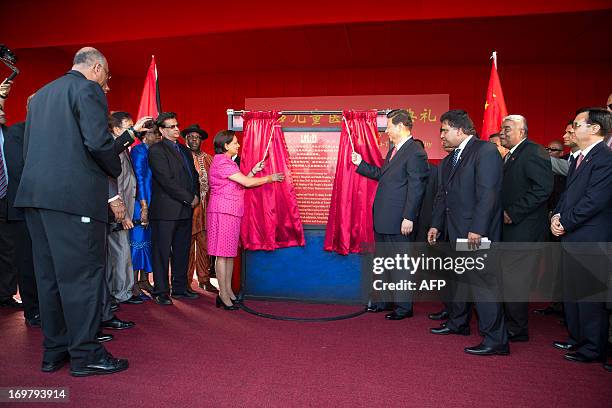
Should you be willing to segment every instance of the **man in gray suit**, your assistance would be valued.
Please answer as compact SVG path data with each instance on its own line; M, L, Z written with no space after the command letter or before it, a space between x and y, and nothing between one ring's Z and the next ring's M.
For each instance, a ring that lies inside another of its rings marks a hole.
M129 152L124 151L119 154L122 172L117 179L117 194L124 203L126 212L121 224L112 224L108 236L106 275L112 297L120 303L140 304L144 301L131 293L134 283L134 274L131 262L131 254L128 234L128 230L134 227L133 220L134 202L136 194L136 180L130 159ZM127 112L113 112L110 116L110 127L114 138L119 137L125 130L135 126L131 117Z

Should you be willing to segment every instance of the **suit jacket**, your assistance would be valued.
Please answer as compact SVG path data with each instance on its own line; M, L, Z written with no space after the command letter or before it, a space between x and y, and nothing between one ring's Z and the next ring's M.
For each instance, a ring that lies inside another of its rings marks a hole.
M4 142L3 150L4 152L8 174L7 202L8 206L8 220L13 221L20 221L24 220L23 209L14 207L15 199L22 175L24 161L23 160L23 142L25 127L25 122L21 122L13 125L8 129L3 126Z
M429 175L423 200L418 219L416 239L417 242L427 242L427 233L431 224L434 202L436 194L437 194L440 169L436 166L432 164L428 164L429 170Z
M375 232L382 234L401 234L401 224L404 219L412 220L414 224L412 236L416 236L416 227L418 223L418 217L425 192L429 171L426 154L422 147L416 143L411 138L405 142L391 161L392 150L389 151L382 167L378 167L362 161L356 170L359 174L378 181L378 186L373 205L373 220Z
M92 218L103 222L107 222L108 177L117 177L121 171L121 164L113 145L113 139L108 129L108 111L106 98L99 84L89 80L77 71L69 71L65 75L41 88L31 100L25 128L24 147L24 167L14 206L48 209Z
M150 208L150 220L171 220L192 219L192 213L191 203L195 196L199 196L199 188L198 175L195 169L190 151L178 142L179 153L173 148L174 143L164 138L163 140L150 146L148 159L152 174L152 192Z
M560 222L566 232L561 238L562 242L612 242L612 151L603 143L597 143L583 160L580 166L576 169L573 163L568 176L565 190L554 212L560 214Z
M507 242L536 242L545 241L548 235L549 226L547 201L552 192L554 179L551 167L550 156L543 147L527 139L518 145L503 166L502 202L504 209L512 220L512 224L503 224L502 233L502 241Z
M469 231L487 237L492 241L499 241L501 237L503 216L501 196L502 184L502 159L495 145L491 143L477 139L473 136L466 145L456 166L452 167L452 153L441 161L441 177L434 205L434 211L432 217L432 226L442 233L443 238L455 242L457 238L466 238Z

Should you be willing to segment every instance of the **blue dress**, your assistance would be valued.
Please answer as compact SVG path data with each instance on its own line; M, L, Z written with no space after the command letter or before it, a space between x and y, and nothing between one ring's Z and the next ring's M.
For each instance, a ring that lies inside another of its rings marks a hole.
M133 220L140 220L141 216L141 200L145 200L150 206L151 194L152 174L148 162L148 147L144 142L135 146L131 150L131 157L137 182L136 199L134 209ZM149 227L145 228L140 225L137 225L129 231L131 252L133 269L147 272L152 272L151 230Z

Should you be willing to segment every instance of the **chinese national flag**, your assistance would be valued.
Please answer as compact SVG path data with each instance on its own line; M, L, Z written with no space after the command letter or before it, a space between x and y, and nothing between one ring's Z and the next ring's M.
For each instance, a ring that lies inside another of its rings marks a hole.
M145 80L137 116L138 119L144 116L151 116L155 119L161 111L161 105L158 84L158 80L156 64L154 56L152 58Z
M497 70L497 66L496 53L494 52L492 56L493 61L491 71L486 98L482 132L481 137L482 140L488 140L490 135L499 132L503 117L507 116L507 110Z

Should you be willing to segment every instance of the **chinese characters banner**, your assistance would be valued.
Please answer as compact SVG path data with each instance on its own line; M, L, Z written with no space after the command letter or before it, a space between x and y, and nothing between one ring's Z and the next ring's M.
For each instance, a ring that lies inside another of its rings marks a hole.
M342 121L342 115L288 115L279 116L279 124L284 128L309 128L302 132L284 132L296 196L301 219L304 224L325 226L327 222L336 168ZM253 98L245 100L245 109L250 111L267 110L336 110L340 111L349 109L362 110L378 110L402 108L407 109L413 117L413 136L424 141L429 159L441 159L447 155L441 148L439 136L439 116L448 110L448 94L440 95L395 95L315 97L295 98ZM382 130L379 139L379 147L382 157L386 156L389 146L388 139ZM378 127L386 127L386 117L378 116ZM323 128L338 127L338 131L316 131L317 128Z

